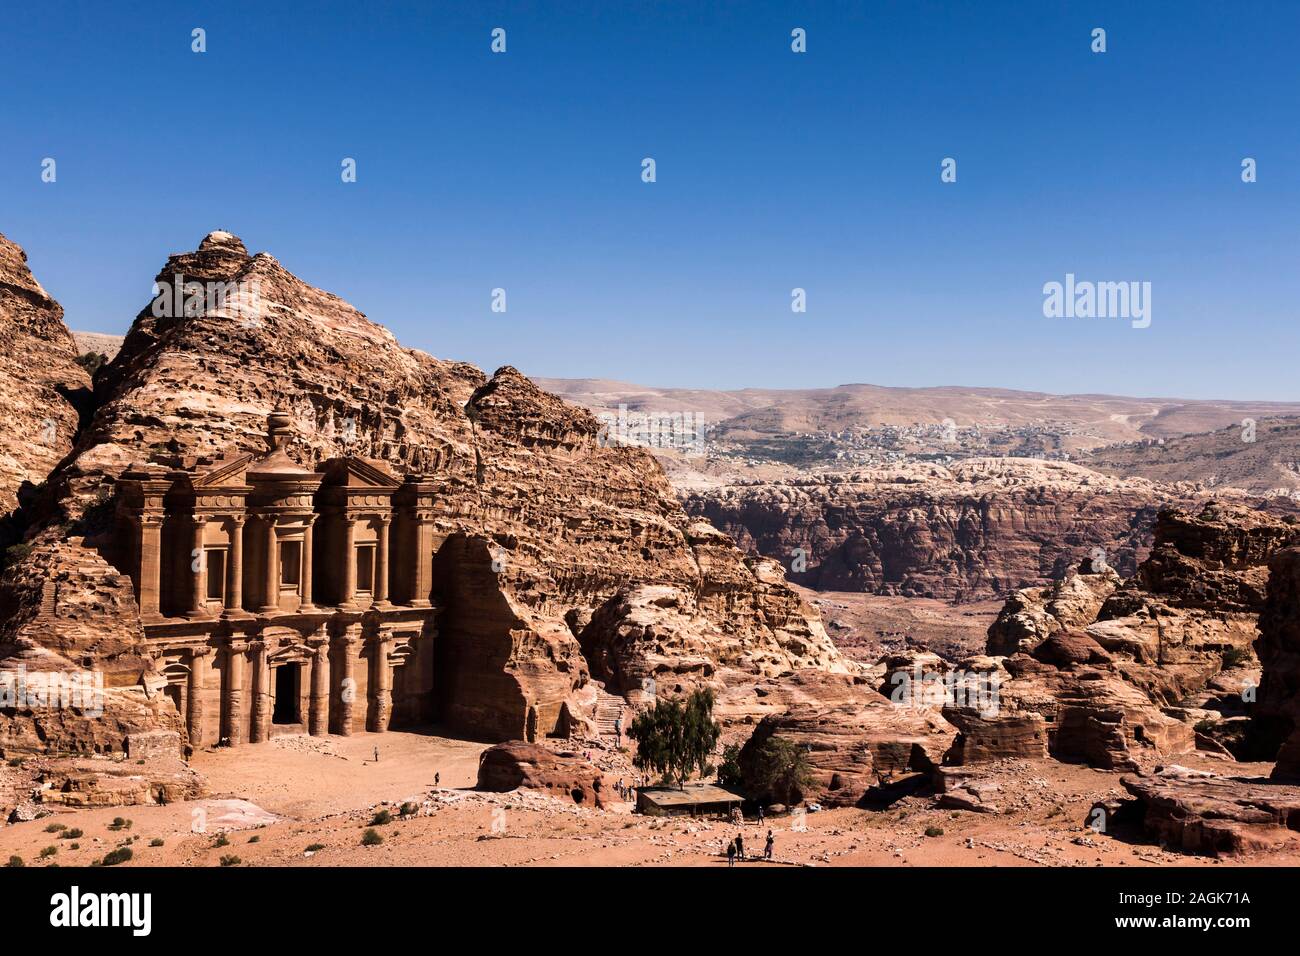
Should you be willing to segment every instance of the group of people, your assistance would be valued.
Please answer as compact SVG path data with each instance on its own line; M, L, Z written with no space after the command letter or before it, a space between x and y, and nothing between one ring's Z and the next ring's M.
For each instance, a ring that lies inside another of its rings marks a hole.
M743 834L739 833L728 845L727 849L728 867L734 866L737 859L746 860L743 838ZM762 859L769 861L773 860L774 844L774 837L773 832L770 828L767 833L765 846Z
M622 778L619 778L616 785L616 791L622 801L627 802L631 801L635 795L635 787L631 784L625 784Z

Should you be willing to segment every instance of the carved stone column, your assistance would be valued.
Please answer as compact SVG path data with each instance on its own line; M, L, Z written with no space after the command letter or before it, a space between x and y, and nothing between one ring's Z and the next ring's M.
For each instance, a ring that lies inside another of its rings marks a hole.
M233 640L226 647L221 735L232 747L242 744L244 739L242 714L244 657L248 646L246 642Z
M268 739L271 719L271 693L269 684L270 678L268 662L268 650L264 641L257 641L251 645L253 669L253 700L251 720L250 743L260 743Z
M228 616L238 615L242 611L243 551L243 531L245 519L241 517L229 518L228 529L230 537L230 545L226 570L225 602L223 615Z
M311 673L311 691L309 709L309 734L322 737L328 733L330 664L329 663L329 644L327 639L320 638L310 643L313 648L313 655Z
M337 670L339 679L338 688L337 706L331 705L330 710L334 725L333 732L345 736L352 735L354 706L356 695L355 664L359 639L353 631L359 626L349 627L349 632L335 640Z
M345 528L344 545L342 559L344 561L343 592L340 606L347 608L357 607L355 599L357 580L355 533L355 520L345 512L344 516Z
M161 621L163 617L160 611L162 531L163 516L159 514L145 514L138 517L140 530L139 545L139 568L138 597L142 620L147 621Z
M190 587L189 606L186 616L190 618L201 618L209 616L205 607L206 592L207 558L203 545L205 522L201 515L194 515L191 519L190 551L188 555L190 572Z
M414 543L414 563L411 570L412 580L412 593L410 605L416 607L427 607L431 604L429 597L432 587L432 569L433 527L428 515L422 512L417 514L415 527L413 531Z
M211 651L211 647L203 646L191 649L190 654L187 693L187 725L190 744L196 749L202 745L205 731L203 698L207 666L207 658Z
M314 605L312 600L313 582L313 528L315 520L315 514L306 518L302 548L302 560L300 580L300 611L307 611L314 610Z
M266 557L264 569L264 603L259 609L259 613L273 613L279 609L279 584L280 574L279 570L278 537L276 531L276 519L274 515L265 515L264 519L265 523L265 541L264 545Z
M376 550L375 566L373 570L375 578L373 585L374 603L377 605L388 606L389 531L391 519L387 516L383 516L379 519L378 540Z
M370 683L370 693L373 705L368 714L367 730L373 732L386 732L390 721L392 709L392 671L389 658L393 642L391 638L381 633L374 642L372 648Z

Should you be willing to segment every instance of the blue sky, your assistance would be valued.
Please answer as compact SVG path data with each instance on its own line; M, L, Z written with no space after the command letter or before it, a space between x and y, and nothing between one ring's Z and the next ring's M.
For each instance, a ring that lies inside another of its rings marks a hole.
M1300 3L551 3L358 3L40 3L8 17L1 39L0 231L26 247L33 270L80 330L120 332L149 300L151 279L169 253L193 248L210 229L231 230L305 279L342 296L411 345L444 357L547 376L602 377L673 386L985 385L1067 392L1300 400L1300 268ZM1043 284L1069 274L1097 281L1151 281L1153 323L1043 317ZM791 288L807 289L808 312L790 312ZM507 29L507 53L490 53L492 28ZM942 158L957 159L957 183L940 183ZM58 182L41 183L42 158L58 160ZM1090 52L1092 28L1107 29L1107 53ZM807 30L808 53L790 51L792 28ZM342 158L357 159L358 182L340 181ZM490 311L492 288L507 289L508 312ZM1241 182L1241 160L1257 159L1258 183ZM207 53L190 52L192 28L207 30ZM657 183L641 182L641 160L656 159Z

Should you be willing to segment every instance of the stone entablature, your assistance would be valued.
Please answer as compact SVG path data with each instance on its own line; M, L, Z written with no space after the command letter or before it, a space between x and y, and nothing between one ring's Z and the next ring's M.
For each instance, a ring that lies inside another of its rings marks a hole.
M153 463L132 465L118 478L118 563L133 581L146 636L162 658L170 692L187 723L191 744L260 742L277 731L319 734L386 730L394 716L412 722L428 719L433 683L433 620L438 609L432 598L433 485L419 477L399 479L382 463L354 457L334 458L309 471L288 456L289 417L278 410L268 418L268 453L260 457L247 454L171 468Z

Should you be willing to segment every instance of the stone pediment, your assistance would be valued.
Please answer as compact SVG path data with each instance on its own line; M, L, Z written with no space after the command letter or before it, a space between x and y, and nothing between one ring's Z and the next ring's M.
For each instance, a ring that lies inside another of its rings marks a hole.
M382 462L357 457L332 458L320 467L326 474L324 486L363 490L370 489L385 491L394 491L400 487L402 481L392 474Z
M199 470L189 479L194 490L210 490L229 487L244 487L247 483L247 470L253 459L252 455L245 454L232 458L218 460L205 470Z

